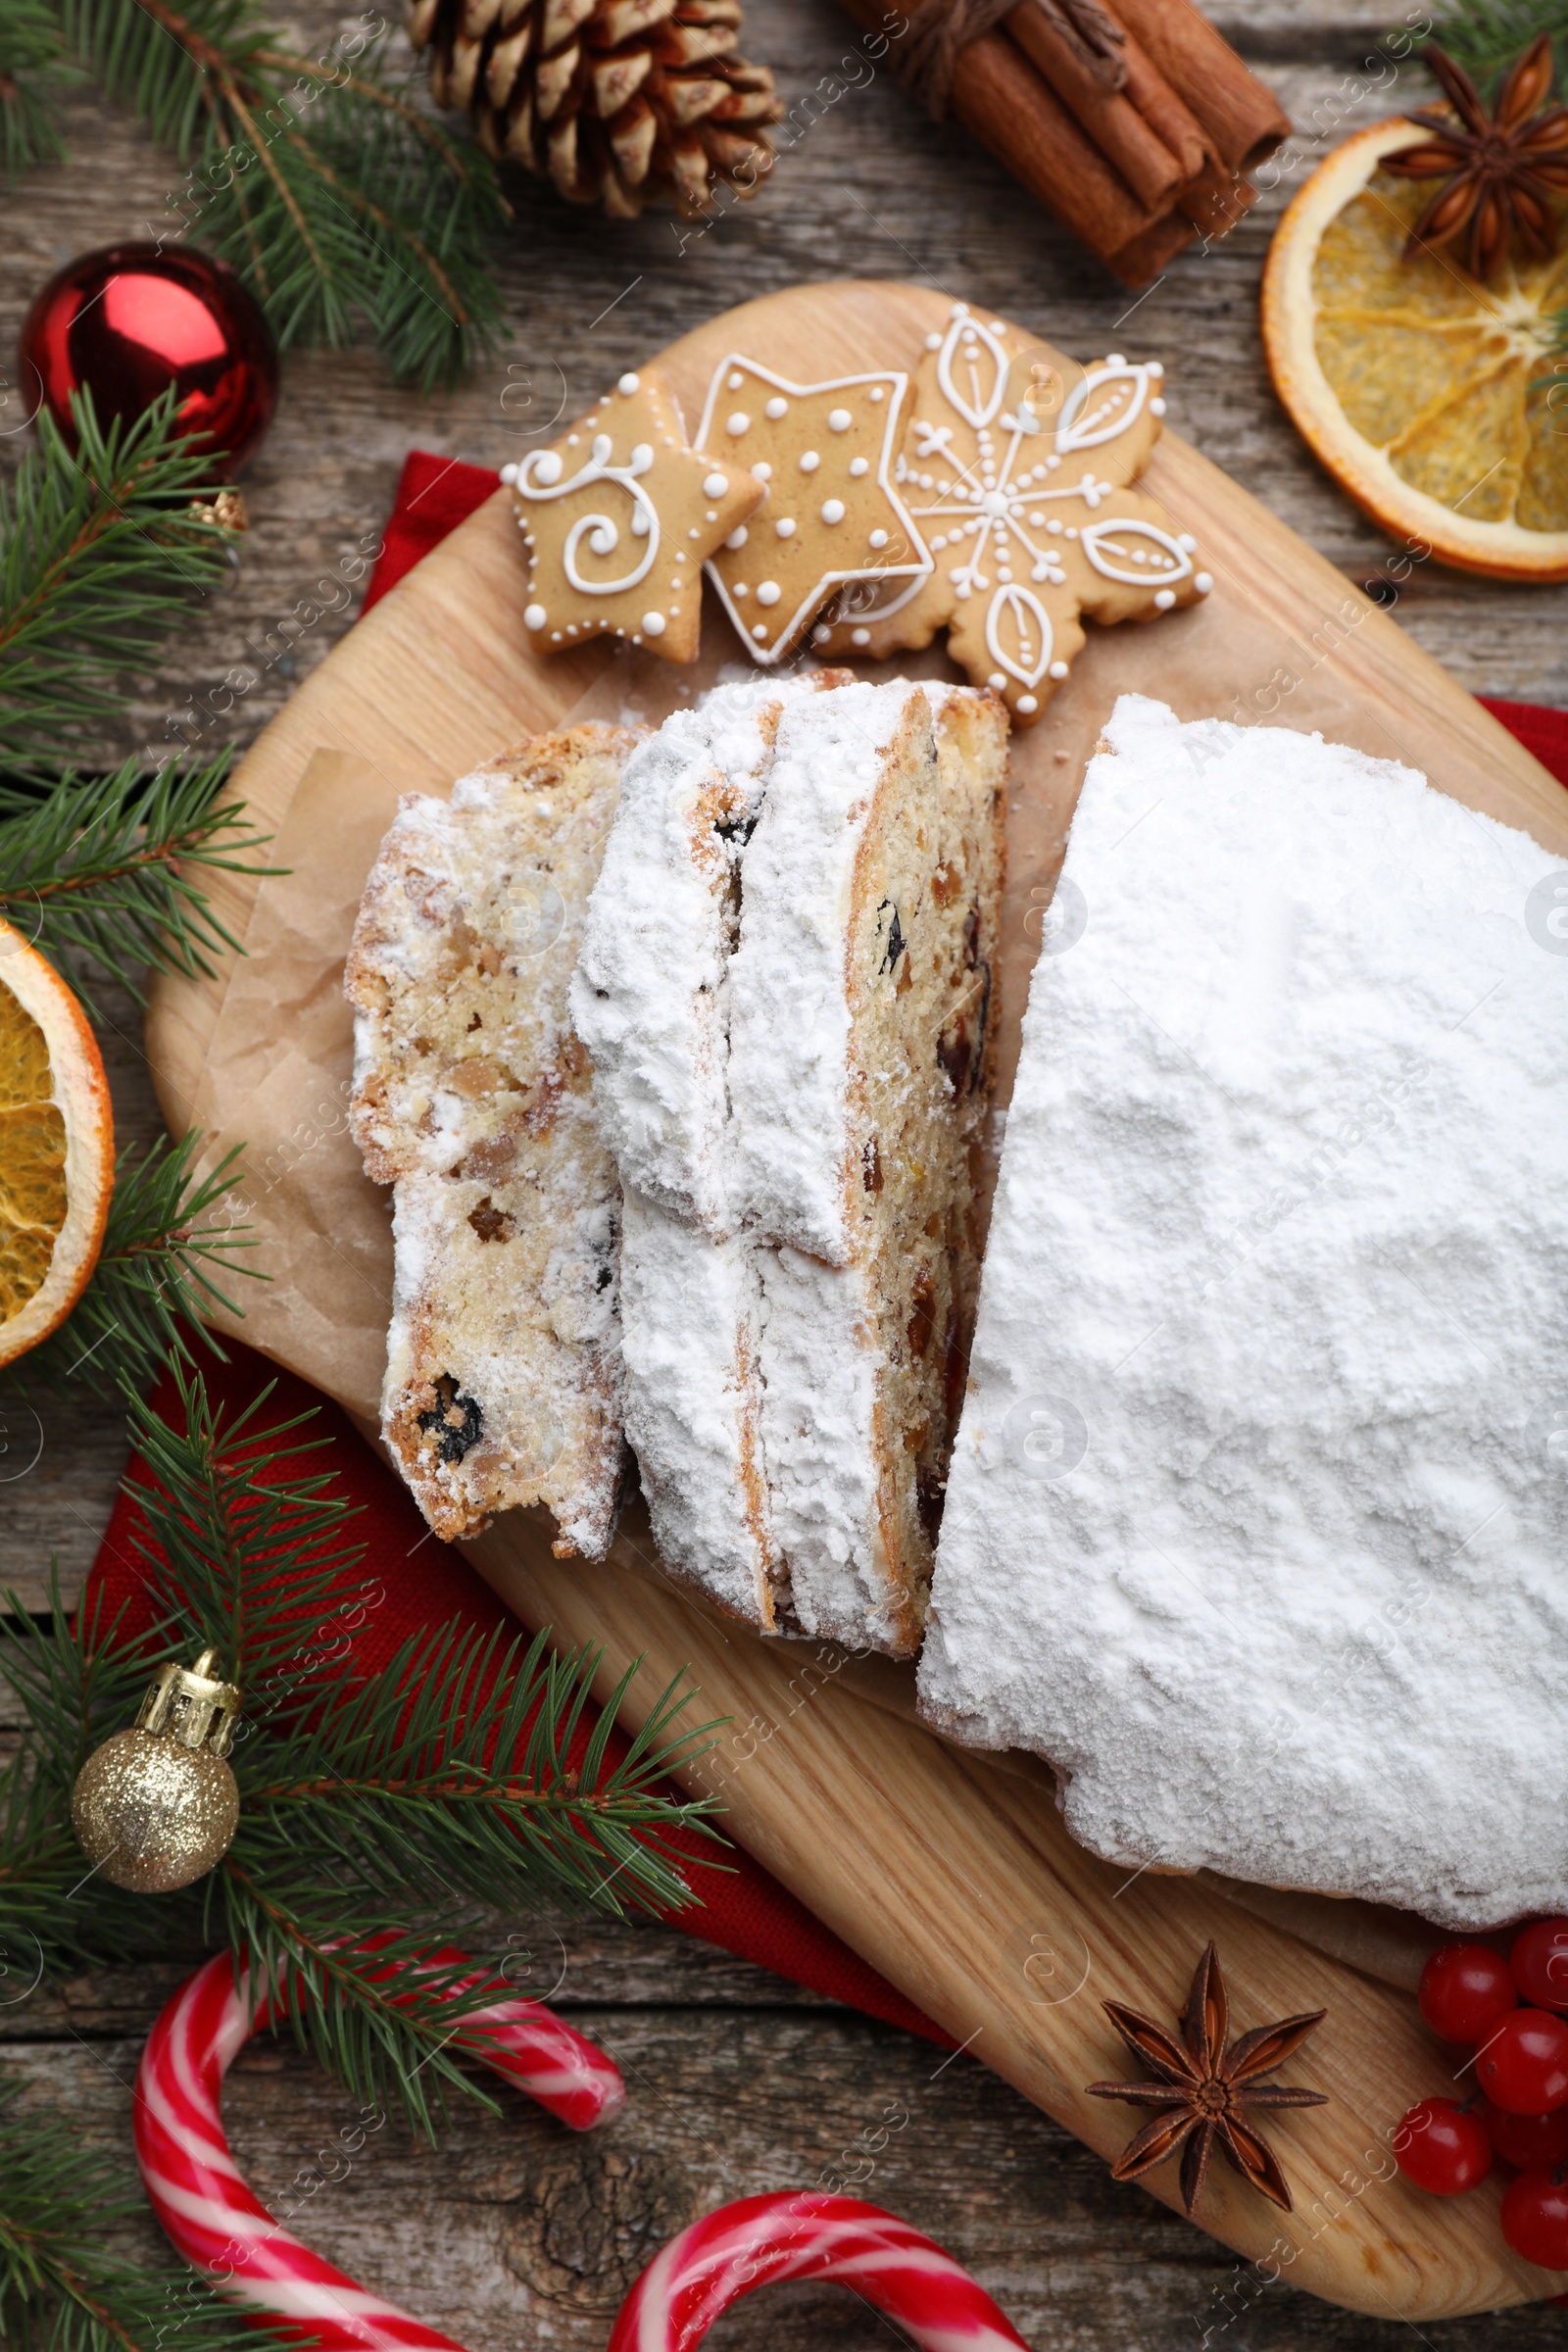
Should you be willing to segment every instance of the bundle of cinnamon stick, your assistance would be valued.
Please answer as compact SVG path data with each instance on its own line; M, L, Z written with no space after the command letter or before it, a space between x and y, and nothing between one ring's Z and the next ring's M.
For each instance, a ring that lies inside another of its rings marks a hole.
M853 16L888 41L888 60L939 119L950 111L1131 287L1145 284L1196 236L1223 237L1256 199L1247 175L1283 141L1291 126L1272 92L1250 70L1191 0L906 0L891 13L884 0L846 0Z

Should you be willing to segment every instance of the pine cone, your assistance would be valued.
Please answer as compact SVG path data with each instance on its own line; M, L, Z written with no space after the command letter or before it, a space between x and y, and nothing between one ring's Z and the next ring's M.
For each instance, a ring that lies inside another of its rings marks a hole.
M600 203L612 218L635 218L651 195L670 197L685 214L707 211L721 180L749 195L773 165L773 148L764 128L781 115L772 74L734 54L742 18L739 0L413 0L409 29L415 50L430 50L429 82L437 105L470 112L481 143L495 158L511 157L550 179L573 202Z

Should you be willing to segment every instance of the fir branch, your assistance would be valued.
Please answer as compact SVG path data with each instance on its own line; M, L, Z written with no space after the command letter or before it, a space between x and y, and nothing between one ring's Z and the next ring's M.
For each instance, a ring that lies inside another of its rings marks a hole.
M0 762L28 774L57 766L62 745L83 741L121 707L113 686L120 673L149 652L196 593L209 590L227 569L230 532L192 510L193 502L212 491L211 459L177 436L172 386L140 418L99 427L89 394L72 402L78 448L74 452L45 411L37 417L38 445L24 456L10 488L0 485Z
M56 99L59 90L73 75L65 61L62 26L51 0L8 0L0 13L0 172L12 187L22 173L39 163L60 160L67 153Z
M198 1335L220 1361L224 1352L206 1325L215 1305L242 1317L243 1311L220 1285L232 1274L269 1281L261 1269L235 1261L233 1253L258 1246L249 1225L217 1212L242 1180L238 1146L203 1177L192 1171L203 1138L193 1129L173 1148L161 1137L136 1159L130 1147L119 1158L104 1242L88 1285L63 1326L18 1363L57 1388L79 1383L103 1394L126 1385L143 1389L170 1355L192 1363L190 1341Z
M386 28L353 34L323 61L290 55L247 0L63 0L70 36L114 96L133 105L189 167L179 199L180 228L237 268L265 307L280 342L347 343L363 328L374 336L396 376L428 390L455 379L495 344L503 308L493 267L493 240L510 214L491 161L476 146L456 143L414 103L412 83L394 85L379 70Z
M92 1013L90 988L77 959L90 956L140 1003L142 968L189 977L212 974L210 956L240 946L214 911L197 874L225 871L261 878L274 871L257 860L267 839L253 827L241 803L220 797L231 756L226 752L206 765L172 762L149 777L135 758L101 778L64 774L43 797L0 792L0 912L55 961Z
M20 2112L21 2083L0 2082L0 2338L19 2352L238 2352L241 2343L256 2344L256 2313L247 2318L183 2265L145 2270L104 2248L104 2226L146 2210L139 2188L106 2157L84 2146L77 2122L56 2114ZM268 2328L266 2334L275 2346L283 2339Z
M1438 11L1430 37L1464 68L1492 101L1504 74L1521 53L1544 31L1553 36L1557 87L1560 94L1568 51L1568 0L1450 0Z

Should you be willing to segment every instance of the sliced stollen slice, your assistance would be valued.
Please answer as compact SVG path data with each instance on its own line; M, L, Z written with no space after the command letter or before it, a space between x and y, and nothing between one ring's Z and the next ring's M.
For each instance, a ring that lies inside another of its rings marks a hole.
M736 941L742 857L762 803L778 721L788 701L850 680L847 670L818 670L784 680L747 679L715 688L691 709L677 711L631 756L601 873L593 891L568 1003L574 1024L594 1062L594 1096L602 1130L628 1186L722 1239L730 1228L726 1184L727 1066L727 965Z
M839 1123L818 1146L818 1191L856 1182L837 1267L758 1230L717 1245L695 1224L644 1200L627 1221L624 1290L628 1433L640 1459L657 1542L670 1568L752 1621L907 1654L917 1642L963 1356L962 1301L972 1293L977 1235L970 1146L991 1079L989 997L1003 870L1002 807L1007 721L993 696L898 682L885 688L849 683L785 704L760 818L738 862L742 955L752 922L777 931L779 910L821 898L824 842L837 854L837 937L809 976L821 995L838 986L838 1025L818 1007L818 1031L843 1062ZM753 859L781 789L827 805L789 831L794 848L760 871ZM798 1003L790 991L775 1009L778 1055L798 1083ZM798 713L821 711L857 697L859 724L791 737ZM733 1167L747 1130L733 1096L718 1156Z
M936 1721L982 1744L1036 1749L1062 1773L1067 1826L1102 1857L1399 1903L1455 1930L1568 1906L1568 1763L1560 1700L1568 1638L1564 1592L1568 1210L1560 1175L1568 1098L1568 963L1557 928L1568 886L1560 860L1526 836L1435 791L1412 770L1289 729L1180 722L1163 705L1124 697L1084 781L1057 892L1059 918L1035 969L1002 1155L966 1398L950 1479L919 1690Z
M371 1178L394 1186L395 1287L381 1412L384 1441L434 1532L448 1539L479 1533L496 1511L543 1503L557 1520L556 1552L602 1558L613 1530L624 1467L617 1280L620 1185L593 1116L591 1061L568 1017L565 991L635 734L619 727L585 725L521 745L458 782L449 804L422 795L405 798L367 885L345 977L357 1023L353 1128Z
M715 1241L629 1187L625 1189L621 1279L627 1436L637 1457L655 1539L667 1571L741 1618L773 1632L782 1606L788 1622L788 1589L774 1538L762 1455L761 1332L763 1264L771 1253L744 1241Z

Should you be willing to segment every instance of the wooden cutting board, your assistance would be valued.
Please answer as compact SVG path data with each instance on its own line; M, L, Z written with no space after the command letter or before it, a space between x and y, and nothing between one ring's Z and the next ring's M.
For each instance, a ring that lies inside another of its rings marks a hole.
M1323 2005L1330 2017L1286 2078L1327 2089L1331 2105L1286 2118L1276 2136L1297 2203L1281 2216L1219 2165L1198 2219L1258 2269L1200 2327L1224 2325L1277 2278L1368 2313L1424 2322L1557 2292L1563 2280L1509 2257L1498 2230L1498 2181L1462 2200L1437 2201L1410 2189L1394 2169L1389 2134L1414 2097L1451 2088L1446 2061L1421 2027L1407 1988L1436 1936L1396 1914L1102 1864L1065 1836L1044 1765L953 1748L913 1722L910 1671L760 1638L678 1595L662 1582L639 1507L602 1566L558 1562L532 1514L513 1514L469 1549L474 1562L528 1625L604 1647L603 1690L641 1655L636 1706L645 1709L683 1668L701 1689L701 1713L732 1719L714 1757L688 1777L722 1797L728 1830L833 1929L988 2065L1108 2157L1132 2134L1136 2112L1084 2098L1082 2084L1126 2069L1099 2003L1109 1996L1173 2014L1203 1943L1218 1939L1238 2028ZM373 1420L391 1256L384 1200L362 1181L344 1131L349 1028L336 984L358 889L399 790L440 790L481 759L578 709L618 709L630 674L603 640L542 663L525 645L523 562L507 498L500 493L418 566L316 669L243 760L236 785L294 871L286 883L216 877L217 910L252 952L205 980L160 984L148 1021L149 1052L171 1126L249 1144L251 1216L281 1279L250 1291L240 1335ZM1230 479L1167 432L1146 480L1200 544L1216 588L1204 605L1152 625L1096 632L1039 728L1015 741L1003 994L1005 1093L1031 962L1084 764L1118 691L1150 692L1180 712L1318 729L1421 769L1441 788L1568 853L1568 795L1387 616ZM949 300L919 287L858 281L797 288L726 314L658 356L693 419L716 362L734 349L804 382L878 366L912 368ZM737 652L710 598L705 618L704 668ZM1174 2165L1146 2185L1176 2206Z

